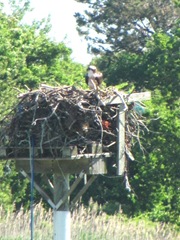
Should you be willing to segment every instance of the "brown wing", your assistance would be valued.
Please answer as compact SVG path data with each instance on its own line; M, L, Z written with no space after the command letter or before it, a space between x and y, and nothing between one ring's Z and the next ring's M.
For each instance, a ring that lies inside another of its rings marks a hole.
M97 73L96 72L95 79L97 82L98 86L100 86L103 80L103 74L101 73Z
M88 83L89 77L87 73L85 76L86 85L87 84L88 86Z

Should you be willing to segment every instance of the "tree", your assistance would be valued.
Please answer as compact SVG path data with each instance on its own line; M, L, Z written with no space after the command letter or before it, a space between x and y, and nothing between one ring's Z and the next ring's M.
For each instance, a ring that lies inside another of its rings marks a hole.
M0 43L0 89L0 121L6 121L5 116L15 107L18 100L17 96L20 92L27 91L26 86L31 89L38 87L40 83L45 83L56 86L63 85L72 85L84 87L85 83L81 81L84 77L84 67L80 64L72 61L71 56L72 50L66 47L64 43L57 43L51 40L47 35L50 27L49 20L43 20L39 22L34 21L32 25L26 25L22 23L23 16L25 15L26 11L29 11L29 1L17 1L11 0L12 13L8 15L3 11L3 7L0 3L0 20L1 18L0 31L1 40ZM20 204L27 199L26 190L28 194L27 181L22 181L22 177L15 170L14 163L9 163L12 170L8 176L4 176L3 169L7 162L0 162L0 178L1 184L0 203L4 206L11 204L15 202Z
M178 3L173 1L123 1L95 1L85 0L80 2L89 3L89 9L82 15L76 14L79 32L87 38L91 47L91 51L95 53L103 53L100 57L94 60L98 67L103 72L107 85L125 86L127 91L137 90L152 90L152 101L148 106L149 111L147 114L150 120L147 126L151 131L144 133L141 139L144 149L144 153L140 150L139 146L135 145L133 151L136 161L129 163L129 171L130 181L133 191L128 194L122 190L123 186L116 182L116 180L98 179L101 183L97 186L103 185L103 189L99 189L98 193L93 189L90 190L94 193L94 199L100 203L115 207L118 202L123 205L123 212L134 215L146 214L153 220L180 224L178 215L180 202L179 193L180 176L178 171L179 167L179 153L180 151L178 141L180 136L179 115L179 97L180 81L179 68L180 64L179 59L179 38ZM106 189L111 189L110 194ZM95 30L96 36L91 30Z
M77 28L80 34L84 35L89 44L89 51L95 53L116 53L123 50L134 52L141 52L143 49L146 43L154 33L160 30L167 32L171 31L179 15L178 11L173 0L161 0L155 1L147 0L143 1L137 0L124 1L114 0L103 0L105 1L97 0L98 1L90 0L76 0L79 2L86 3L88 7L84 14L76 13L75 15L78 26Z
M167 99L162 95L159 90L155 90L156 95L152 101L152 105L149 105L150 113L151 118L156 116L156 119L150 121L148 125L150 131L143 136L144 141L142 141L145 150L143 155L136 147L134 150L134 154L137 160L136 164L131 165L130 169L132 176L131 182L136 196L134 200L135 212L139 211L148 213L151 219L156 221L169 222L180 224L178 215L180 203L179 193L180 175L178 170L180 166L179 160L180 154L180 148L178 142L180 136L179 110L179 103L175 100L171 106L169 103L169 98Z
M147 44L144 54L139 54L123 52L115 55L110 64L108 56L104 56L96 60L97 65L105 75L107 84L110 85L120 85L126 80L126 88L133 86L135 90L151 90L152 94L152 102L146 103L148 111L146 114L147 120L147 126L150 132L145 132L141 139L142 144L144 148L144 152L141 151L138 145L134 145L133 153L137 161L133 162L129 162L129 171L130 181L133 191L132 193L127 195L128 199L121 195L119 187L114 181L112 197L114 192L119 193L114 200L124 204L124 199L130 206L129 212L136 215L142 213L146 213L152 220L156 220L164 222L173 222L179 224L179 212L180 200L179 196L180 175L178 170L180 167L180 150L179 143L180 133L179 110L180 103L179 101L180 79L180 66L179 49L180 45L179 36L180 38L178 25L177 24L172 35L160 32L154 34ZM105 190L109 183L107 182L104 187Z
M146 45L146 52L141 55L133 53L129 53L125 52L114 55L113 59L111 59L111 63L109 65L109 59L107 56L103 56L95 62L103 72L104 74L107 85L117 85L124 82L133 83L136 90L141 89L139 90L148 89L153 91L156 89L160 90L164 96L167 96L170 91L171 93L171 98L177 99L179 96L179 74L180 70L179 49L180 45L179 36L178 26L175 32L171 35L163 33L156 33Z
M0 29L1 38L0 47L0 73L1 95L2 99L7 96L7 92L12 92L15 96L13 87L22 89L26 84L29 88L33 88L37 86L41 83L48 83L54 85L66 84L80 86L84 87L86 85L81 82L84 72L84 67L80 64L76 63L71 60L71 54L72 50L66 47L64 43L57 43L52 41L47 35L50 27L49 20L43 20L39 22L34 21L32 25L30 26L22 24L22 18L29 9L28 5L29 1L21 1L20 2L24 7L16 5L19 1L10 1L13 5L13 10L12 14L8 16L3 12L3 8L0 9L1 24ZM2 93L6 90L6 94ZM11 91L8 90L10 86Z

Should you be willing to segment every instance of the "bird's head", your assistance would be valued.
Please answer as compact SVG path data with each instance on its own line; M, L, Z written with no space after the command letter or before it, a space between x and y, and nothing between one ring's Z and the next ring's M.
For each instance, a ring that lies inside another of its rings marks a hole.
M91 65L90 65L87 70L89 71L90 70L94 72L94 74L97 70L97 68L95 66Z

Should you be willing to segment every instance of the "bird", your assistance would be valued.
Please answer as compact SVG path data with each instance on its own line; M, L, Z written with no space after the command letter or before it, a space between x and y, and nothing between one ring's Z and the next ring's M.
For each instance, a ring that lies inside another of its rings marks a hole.
M88 66L86 75L85 76L86 83L92 91L93 90L97 90L100 85L101 85L103 78L103 74L100 72L98 72L96 66L92 65Z

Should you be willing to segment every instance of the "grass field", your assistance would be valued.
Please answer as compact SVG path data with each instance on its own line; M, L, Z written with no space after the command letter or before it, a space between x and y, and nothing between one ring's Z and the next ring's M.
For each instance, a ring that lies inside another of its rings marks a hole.
M90 208L86 208L82 206L73 212L71 216L71 234L72 240L180 240L180 232L178 233L173 226L167 225L160 223L153 223L146 220L128 219L122 215L118 214L113 216L109 216L105 213L101 213L97 214L97 207L94 203ZM0 208L0 240L30 240L30 212L24 212L23 209L16 213L4 212L2 208ZM51 210L47 211L43 208L41 203L36 205L34 211L34 219L35 223L34 232L34 240L49 240L53 239L53 233L52 212Z

